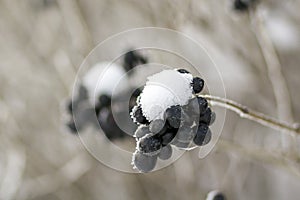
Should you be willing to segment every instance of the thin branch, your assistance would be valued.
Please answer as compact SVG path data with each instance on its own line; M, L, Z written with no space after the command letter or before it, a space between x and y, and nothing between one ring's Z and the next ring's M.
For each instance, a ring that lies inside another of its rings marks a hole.
M230 110L236 112L239 116L261 124L270 128L274 129L288 133L300 134L300 128L298 124L290 124L273 118L256 111L250 109L245 106L231 100L219 97L207 95L198 95L200 96L207 99L210 103L212 105L219 106Z

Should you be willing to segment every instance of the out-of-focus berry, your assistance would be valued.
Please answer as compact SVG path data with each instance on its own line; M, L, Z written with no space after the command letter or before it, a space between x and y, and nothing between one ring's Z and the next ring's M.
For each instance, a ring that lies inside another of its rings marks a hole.
M153 155L153 156L146 155L138 151L134 153L133 158L133 163L134 167L138 169L141 172L145 173L149 172L153 170L156 164L157 160L157 155Z
M172 106L166 110L165 115L165 119L168 121L169 125L175 128L179 128L181 121L181 107L178 105L174 105L176 106Z

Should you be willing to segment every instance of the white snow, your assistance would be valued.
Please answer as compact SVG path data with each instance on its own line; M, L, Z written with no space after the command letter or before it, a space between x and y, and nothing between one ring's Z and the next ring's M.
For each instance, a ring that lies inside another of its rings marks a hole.
M162 119L164 114L165 110L173 105L187 105L188 101L192 96L192 90L191 83L193 78L191 74L184 74L180 73L175 70L165 70L146 78L148 79L141 95L139 102L143 111L144 116L150 121L157 119Z
M129 82L124 76L126 72L125 71L122 66L113 63L107 62L102 62L98 63L89 70L84 76L82 80L83 85L87 88L89 95L89 99L93 106L96 100L98 99L99 95L104 94L111 96L116 86L118 87L118 91L123 91L129 87ZM117 84L119 83L122 78L122 84Z

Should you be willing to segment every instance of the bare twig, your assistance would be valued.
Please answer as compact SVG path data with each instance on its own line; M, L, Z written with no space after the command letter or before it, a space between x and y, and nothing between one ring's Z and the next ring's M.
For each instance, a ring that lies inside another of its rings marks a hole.
M228 109L237 113L240 117L248 119L261 124L268 127L281 131L283 131L289 133L300 134L300 129L298 125L299 124L289 124L285 122L275 119L271 117L250 109L234 101L219 97L207 95L198 95L200 96L207 99L210 103L212 105L219 106Z
M282 69L281 64L272 41L267 32L265 25L265 21L263 17L257 8L250 11L250 18L252 21L252 25L258 44L259 45L266 64L266 67L268 72L268 76L272 86L276 102L277 110L278 117L280 120L293 121L293 117L291 101L289 92L287 84L284 76L282 73ZM295 146L294 142L294 138L293 138L288 135L282 134L282 144L284 149L290 150Z

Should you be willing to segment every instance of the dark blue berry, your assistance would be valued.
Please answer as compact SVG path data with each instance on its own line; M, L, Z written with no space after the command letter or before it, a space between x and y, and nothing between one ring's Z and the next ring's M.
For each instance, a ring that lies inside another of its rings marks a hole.
M101 128L108 139L111 140L123 138L127 135L124 131L121 130L114 119L112 112L110 108L104 108L100 110L98 117L98 121Z
M143 137L148 134L150 134L149 127L144 125L140 125L136 130L134 136L134 137L138 138L138 139Z
M165 118L170 126L171 126L175 128L179 128L179 127L181 123L181 107L178 105L174 106L172 106L166 110L165 114Z
M196 134L194 129L189 126L182 126L178 131L177 136L176 134L176 139L180 142L189 143L194 138L195 134Z
M202 97L197 97L198 103L200 114L206 110L208 106L208 103L206 99Z
M147 154L152 153L154 153L160 150L162 146L162 142L160 138L158 136L154 135L150 136L146 136L140 139L139 142L139 150L143 153Z
M165 160L169 159L172 155L172 149L171 145L166 145L168 146L163 147L158 155L159 158L163 160Z
M175 138L176 134L177 133L171 132L166 132L165 134L161 136L162 145L165 146L167 145Z
M128 71L132 70L132 69L140 64L144 64L147 63L147 59L140 54L136 51L130 51L126 53L124 57L124 62L123 60L124 64L123 65L126 71Z
M149 125L149 128L150 132L156 134L160 133L164 133L165 129L166 131L165 121L161 119L155 119L157 120L153 120Z
M142 108L139 106L137 106L136 109L134 107L133 112L134 110L133 117L135 118L136 122L140 123L141 124L147 124L148 122L145 116L143 116Z
M211 139L211 132L208 126L209 125L203 124L199 124L197 132L193 140L193 141L196 145L201 146L206 145Z
M109 107L111 104L111 97L105 94L103 94L99 96L99 101L100 107Z
M176 70L180 73L186 74L189 74L190 72L185 69L178 69Z
M198 77L194 77L196 78L193 78L192 85L194 93L196 93L196 94L201 92L204 86L204 80Z
M149 156L151 155L146 155L141 152L135 152L135 154L133 156L133 164L140 172L144 172L145 173L149 172L153 170L156 164L157 160L157 155Z
M210 125L211 122L212 112L210 108L207 108L204 112L200 114L199 123L204 123L202 124Z

